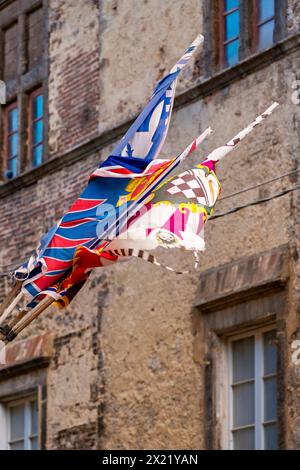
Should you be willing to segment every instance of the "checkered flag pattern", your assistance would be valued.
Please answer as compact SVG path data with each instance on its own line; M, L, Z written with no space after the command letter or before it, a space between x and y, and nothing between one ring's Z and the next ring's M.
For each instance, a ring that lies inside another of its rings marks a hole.
M190 199L192 203L193 202L204 205L208 205L208 196L205 189L204 185L198 175L191 170L190 170L183 173L167 184L166 190L170 195L177 196L183 195L186 199Z

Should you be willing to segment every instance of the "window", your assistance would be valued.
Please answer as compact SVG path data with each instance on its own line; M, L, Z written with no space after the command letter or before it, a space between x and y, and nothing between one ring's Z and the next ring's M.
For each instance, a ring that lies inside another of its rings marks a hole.
M5 81L7 94L6 98L8 103L13 103L12 108L3 106L0 113L0 127L1 133L4 137L0 150L0 179L8 180L17 176L25 171L38 166L43 162L46 149L46 119L45 114L46 110L45 101L48 71L46 53L47 34L46 13L46 0L16 0L0 6L0 48L3 52L3 56L0 60L0 80ZM18 109L16 103L20 104Z
M19 164L19 114L17 104L13 103L5 109L5 143L6 165L6 177L11 178L17 176L18 172Z
M5 437L6 444L3 444L7 450L39 450L38 414L38 402L36 396L31 396L18 400L9 402L4 405L1 405L2 409L2 419L1 426L4 425L5 429L2 433Z
M277 410L276 396L277 350L275 342L276 338L276 329L262 329L243 336L231 338L229 342L229 391L230 415L229 419L230 431L229 441L231 449L240 450L264 449L273 450L277 448Z
M275 20L275 0L258 0L256 3L256 23L255 25L256 29L256 33L253 34L256 39L256 49L261 50L265 49L273 45L274 40Z
M286 29L285 22L286 15L284 9L286 4L281 0L214 0L211 10L217 12L217 15L211 23L211 33L215 38L215 43L217 46L215 56L216 63L218 68L225 68L232 67L240 61L253 53L260 52L272 46L275 42L284 37Z
M29 121L29 139L30 157L33 167L39 166L42 162L43 158L43 131L44 125L43 121L44 117L44 100L43 95L40 89L31 94L30 98Z
M223 19L222 17L223 27L221 28L222 34L222 55L224 58L224 62L225 66L230 67L234 65L238 62L239 58L239 45L240 23L239 4L239 0L225 0L224 3Z

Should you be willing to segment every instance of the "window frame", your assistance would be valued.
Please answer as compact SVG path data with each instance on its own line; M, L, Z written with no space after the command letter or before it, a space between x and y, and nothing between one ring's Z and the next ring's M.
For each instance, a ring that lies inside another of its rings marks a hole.
M0 448L7 450L12 450L10 447L11 440L10 439L11 434L10 421L10 413L9 409L15 406L24 405L25 413L25 421L24 430L27 425L29 432L24 435L24 450L32 450L31 445L31 438L38 438L38 445L39 449L41 448L40 443L40 438L41 434L40 429L40 409L38 393L36 392L27 394L20 397L11 397L4 402L0 402L0 415L1 419L0 424ZM33 402L37 402L38 410L38 432L36 435L30 434L31 418L30 413L31 415L30 404ZM15 440L16 443L19 440Z
M235 67L233 66L229 66L226 61L225 47L232 42L239 39L239 47L240 49L241 35L241 5L225 12L225 0L218 0L219 2L218 6L219 14L219 49L220 65L221 69ZM226 27L225 26L225 20L226 16L236 11L239 11L239 35L226 41L225 38ZM239 58L238 63L240 59L240 50L238 54Z
M34 148L42 144L43 145L42 160L42 164L44 160L45 148L45 108L44 91L42 86L39 87L30 92L28 98L28 159L31 168L35 168L41 165L34 166L33 157L33 152ZM41 118L35 119L33 118L34 112L34 100L38 95L43 95L43 113ZM42 121L43 123L42 140L36 144L33 143L34 136L33 127L34 122L38 121Z
M213 16L210 11L204 10L204 21L209 22L209 26L206 31L212 38L210 47L213 48L212 61L209 61L207 66L212 69L213 74L224 70L233 68L239 65L241 61L248 59L256 55L263 54L268 48L264 49L258 49L258 30L257 26L258 10L258 0L240 0L239 5L239 59L236 64L229 66L226 64L224 47L225 37L225 29L224 18L225 4L224 0L214 0L213 5ZM287 0L274 0L274 25L273 43L269 48L276 46L278 42L286 37L287 33L286 17L285 13L287 6Z
M27 0L24 2L21 0L16 0L0 6L0 79L3 79L4 69L3 51L4 45L4 30L16 21L18 25L18 36L19 40L18 49L18 68L17 75L6 82L6 98L8 103L17 101L19 106L19 167L17 177L22 175L26 171L35 169L29 156L28 139L29 108L28 98L31 92L38 87L42 89L44 100L43 152L43 162L47 161L48 149L48 141L47 139L48 131L48 50L49 42L47 30L48 20L48 0ZM35 64L31 70L28 70L27 57L28 52L27 45L27 36L26 27L28 19L28 15L40 8L43 10L43 18L44 24L42 40L44 44L43 53L40 62ZM6 163L6 150L4 147L4 115L5 111L4 106L0 106L0 138L1 142L0 149L0 184L8 182L14 179L5 177Z
M272 47L275 43L275 36L277 24L277 17L276 0L274 0L274 15L260 22L259 21L259 6L260 8L259 2L262 0L253 0L253 8L252 31L252 46L253 52L255 52L259 53L264 51L266 49L259 49L259 28L273 19L274 23L273 42L271 46L268 47Z
M18 176L20 171L20 140L19 142L20 134L20 119L18 102L19 101L15 100L8 105L4 106L3 129L3 172L9 171L9 161L13 159L9 155L9 137L12 135L17 133L18 137L18 143L17 166L17 174L9 179L12 179ZM17 132L9 132L9 113L14 109L18 109L18 127Z
M265 422L264 417L264 386L263 362L264 358L263 353L263 334L270 331L277 331L275 324L270 324L266 326L257 327L238 333L233 333L227 338L226 345L226 365L225 369L226 377L226 391L227 399L226 434L227 448L230 450L234 450L233 443L233 434L232 430L233 426L232 420L233 416L233 403L232 382L233 378L232 367L233 362L232 349L232 342L249 337L254 336L254 349L255 353L254 376L254 402L255 404L259 403L259 406L254 405L255 420L254 421L254 434L255 450L265 450L264 433L264 426ZM278 383L278 366L275 374L271 374L277 378L277 385ZM278 412L276 422L278 432ZM257 356L260 360L256 360Z

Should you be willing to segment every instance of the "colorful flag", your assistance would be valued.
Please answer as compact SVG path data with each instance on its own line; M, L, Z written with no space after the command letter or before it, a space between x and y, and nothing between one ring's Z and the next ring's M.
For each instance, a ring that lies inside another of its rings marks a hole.
M28 262L15 271L15 277L23 282L23 290L34 300L40 293L52 288L72 268L76 251L78 247L93 249L100 245L102 240L112 239L119 234L135 206L146 196L147 190L154 187L154 183L160 181L159 176L168 174L167 169L172 169L180 162L173 160L165 161L157 159L158 155L166 137L172 111L177 80L179 73L189 60L197 47L203 42L203 38L200 34L166 77L158 83L148 104L104 163L100 164L99 168L93 172L88 185L79 198L57 224L42 238L36 254L31 257ZM132 178L139 178L139 183L135 190L128 193L126 189Z
M203 228L207 219L212 212L220 193L220 185L215 172L215 164L229 152L258 124L274 110L276 103L227 144L211 153L201 165L165 180L179 163L197 147L211 131L209 128L189 145L184 151L175 158L168 160L161 160L157 158L165 139L170 121L178 75L191 56L198 45L202 43L203 37L199 36L167 76L159 82L148 104L110 155L92 174L85 190L64 216L42 239L36 254L15 272L15 277L23 281L22 291L29 296L28 308L33 308L46 294L54 297L60 305L65 306L74 297L85 282L93 268L102 267L133 256L139 257L158 264L153 256L147 253L159 246L170 248L178 247L197 252L204 249Z
M159 264L149 251L161 246L168 248L181 248L197 252L204 249L203 227L212 212L220 194L220 184L215 172L216 164L230 152L259 124L272 113L279 104L275 103L252 123L239 133L225 145L216 149L198 166L171 178L152 191L149 198L129 220L125 229L108 244L104 243L99 249L92 250L82 247L77 248L72 271L68 277L57 287L56 293L59 305L65 306L69 303L77 292L76 287L82 286L82 280L87 278L92 268L99 266L103 266L135 256L155 264ZM125 190L131 194L138 190L139 180L132 180Z

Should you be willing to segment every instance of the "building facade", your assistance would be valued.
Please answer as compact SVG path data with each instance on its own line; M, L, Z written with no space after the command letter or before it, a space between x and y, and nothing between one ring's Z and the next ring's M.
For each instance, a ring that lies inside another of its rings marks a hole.
M223 192L213 219L208 222L205 232L206 249L201 257L199 270L182 276L136 260L97 271L66 311L48 310L6 349L6 363L0 367L0 447L7 449L243 449L300 449L300 364L298 354L300 339L300 240L298 173L300 122L300 77L300 4L295 0L175 0L0 0L0 78L6 85L6 103L1 105L0 266L3 273L14 268L32 253L41 235L58 220L83 189L92 170L106 157L147 101L155 84L172 66L200 31L205 35L205 45L180 76L170 130L161 156L168 158L177 154L209 124L215 132L185 166L199 162L214 148L226 142L276 100L281 107L218 167ZM159 260L181 269L192 269L193 257L179 251L161 250ZM0 294L2 299L9 288L9 278L0 277Z

